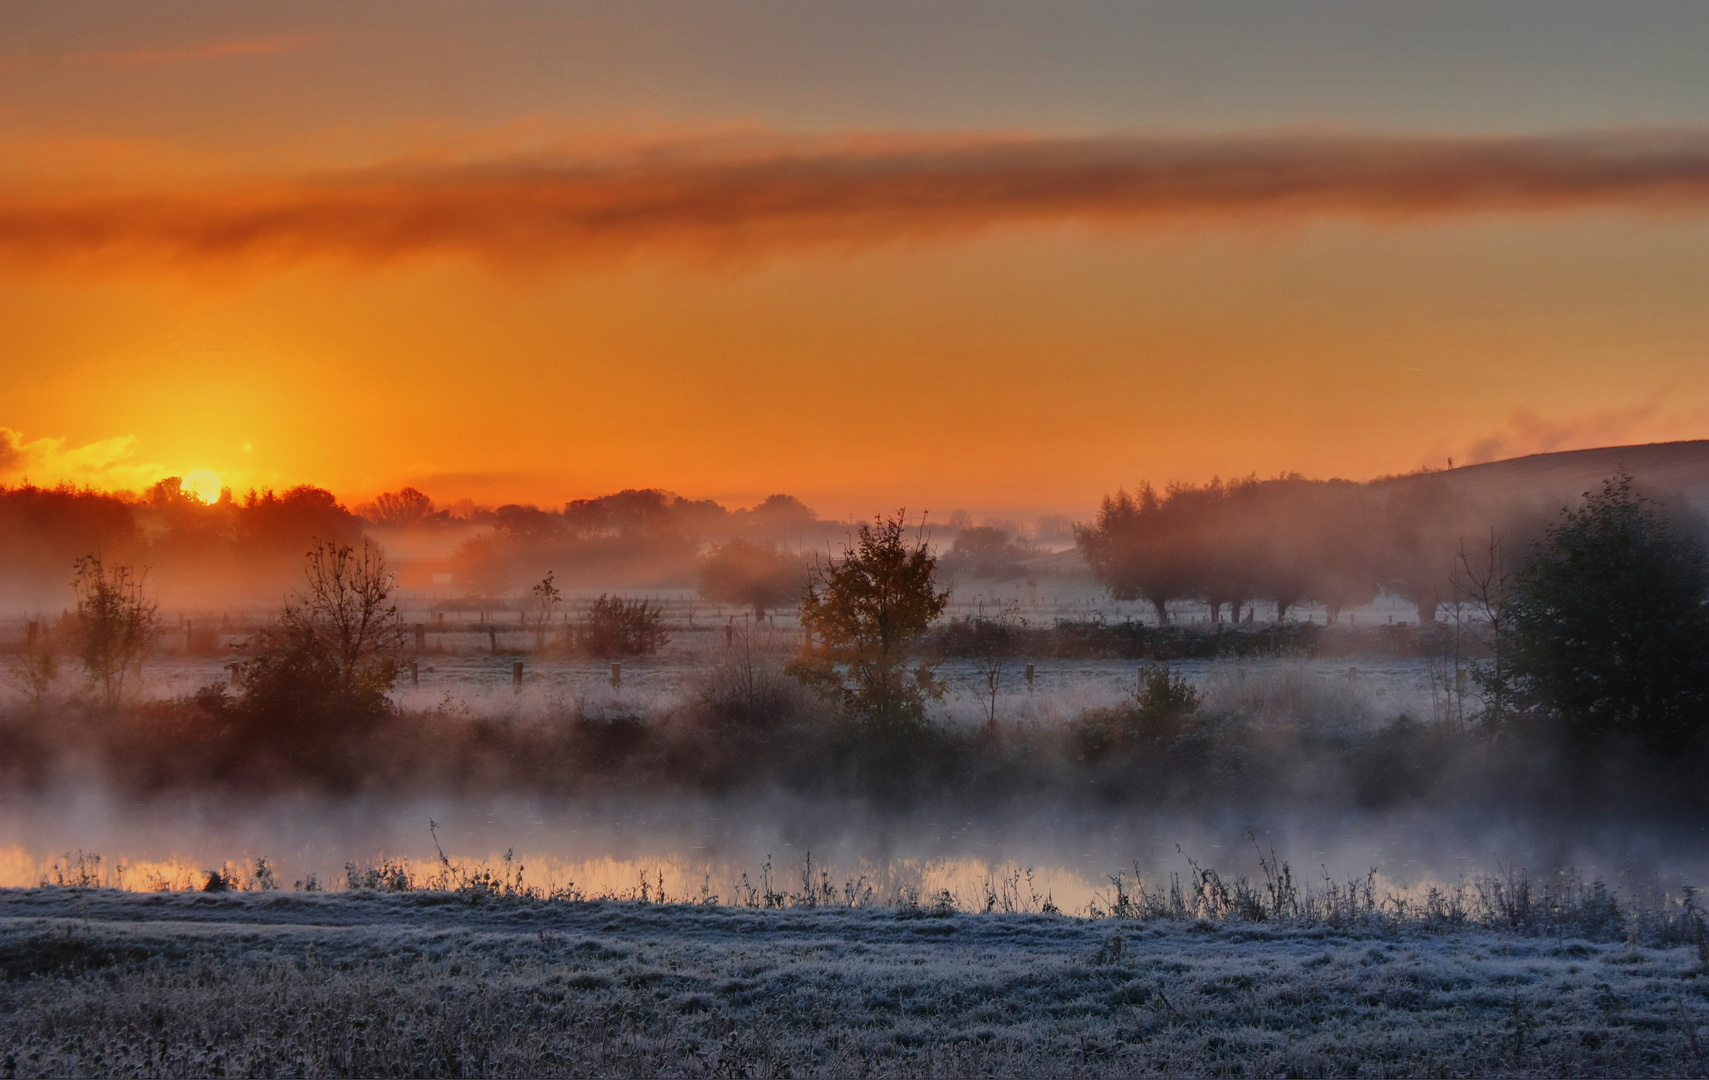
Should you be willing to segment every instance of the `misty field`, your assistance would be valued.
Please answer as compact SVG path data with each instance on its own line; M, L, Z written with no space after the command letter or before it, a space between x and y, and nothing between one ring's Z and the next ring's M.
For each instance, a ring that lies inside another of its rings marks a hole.
M1540 935L1363 918L1346 925L1162 917L1085 919L1046 914L966 914L923 906L774 910L607 901L547 902L441 892L155 894L52 888L0 892L0 1069L7 1075L528 1075L551 1074L784 1075L1082 1075L1701 1074L1709 984L1698 946L1642 933Z

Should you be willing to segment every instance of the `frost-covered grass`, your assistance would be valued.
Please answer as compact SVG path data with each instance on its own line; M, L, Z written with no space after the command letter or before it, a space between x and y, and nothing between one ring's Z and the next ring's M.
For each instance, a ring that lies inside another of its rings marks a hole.
M1696 946L1522 935L1475 927L1428 929L1377 920L1342 927L1244 919L1076 918L1045 914L970 914L911 907L757 909L612 901L540 902L484 892L139 894L56 888L0 891L0 1074L92 1074L1041 1074L1701 1074L1709 988Z

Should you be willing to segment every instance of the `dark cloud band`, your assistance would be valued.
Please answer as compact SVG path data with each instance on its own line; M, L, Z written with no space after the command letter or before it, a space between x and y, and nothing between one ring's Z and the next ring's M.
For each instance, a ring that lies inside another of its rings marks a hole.
M0 196L0 255L27 263L119 256L178 262L331 258L365 263L455 253L505 264L603 259L650 252L719 258L814 246L860 246L966 235L1006 226L1074 224L1115 227L1347 217L1379 221L1459 214L1553 212L1595 209L1694 214L1709 210L1709 131L1502 138L1267 136L1215 138L1053 138L950 135L819 140L688 141L598 154L571 154L472 164L414 163L295 180L234 182L200 189L93 195Z

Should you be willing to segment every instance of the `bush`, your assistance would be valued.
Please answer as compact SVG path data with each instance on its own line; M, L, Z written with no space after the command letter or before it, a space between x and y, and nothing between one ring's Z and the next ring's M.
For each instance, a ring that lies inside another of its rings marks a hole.
M578 643L581 650L591 656L605 658L652 654L669 640L663 628L662 612L645 600L625 601L620 597L601 594L591 605L583 617Z
M1093 760L1113 754L1140 752L1157 755L1167 751L1191 726L1191 718L1197 713L1202 702L1201 695L1185 677L1163 665L1152 665L1144 671L1132 705L1089 711L1079 720L1076 731L1084 758Z
M928 662L909 669L910 649L924 637L947 603L948 591L938 592L934 580L936 561L922 537L910 545L903 537L904 517L861 525L854 547L828 566L816 567L801 609L801 621L811 638L789 670L815 691L842 704L882 735L916 732L924 723L926 702L943 692Z
M1635 741L1657 751L1672 752L1700 742L1709 722L1709 575L1702 549L1674 529L1649 501L1633 493L1629 476L1610 480L1550 530L1518 574L1506 607L1509 628L1505 643L1520 716L1566 737L1568 744L1585 751L1612 741Z
M237 668L235 682L241 696L228 705L220 688L208 688L197 699L206 710L234 712L253 737L305 765L318 762L324 750L337 737L372 725L393 710L387 694L400 675L405 637L396 607L386 604L393 583L380 550L365 540L360 555L347 545L317 543L305 558L306 589L284 608L278 623L259 632L252 655Z

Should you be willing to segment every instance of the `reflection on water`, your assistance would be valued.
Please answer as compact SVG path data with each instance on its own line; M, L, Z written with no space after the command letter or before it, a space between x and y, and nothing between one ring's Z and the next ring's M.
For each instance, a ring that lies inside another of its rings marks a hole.
M1555 819L1433 813L1291 817L1270 813L1189 813L1026 804L984 808L929 806L898 812L852 802L813 802L780 796L737 798L653 796L575 800L295 800L274 798L253 803L176 797L129 803L83 792L33 799L14 796L0 803L0 886L34 886L86 852L80 868L102 884L136 890L198 887L207 872L266 858L283 889L313 877L325 887L342 887L346 865L399 861L420 881L439 869L439 848L460 866L520 870L527 884L610 896L658 896L738 902L766 889L782 893L829 889L832 896L886 903L911 894L928 900L947 890L961 908L984 909L989 894L1025 909L1049 900L1066 913L1082 911L1108 889L1108 875L1121 870L1160 883L1188 871L1187 856L1228 876L1260 873L1253 839L1292 863L1297 877L1342 879L1376 870L1380 888L1407 891L1518 865L1539 876L1569 868L1627 889L1677 891L1709 880L1709 833L1704 827L1607 822L1568 826Z

